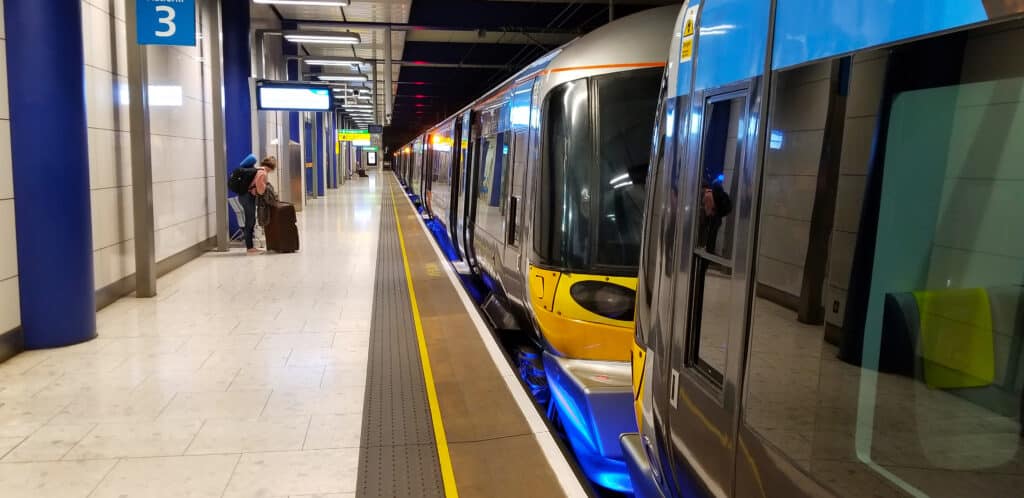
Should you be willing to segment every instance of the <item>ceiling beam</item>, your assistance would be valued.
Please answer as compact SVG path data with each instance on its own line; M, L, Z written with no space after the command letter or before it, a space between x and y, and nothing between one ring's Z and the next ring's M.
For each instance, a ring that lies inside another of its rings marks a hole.
M394 31L404 31L408 32L429 31L472 32L482 32L491 31L513 33L542 33L569 34L576 35L580 34L579 30L532 27L498 26L488 27L448 25L430 25L401 23L346 21L314 20L300 20L288 19L300 25L300 29L305 26L327 28L356 29L384 29L389 27Z

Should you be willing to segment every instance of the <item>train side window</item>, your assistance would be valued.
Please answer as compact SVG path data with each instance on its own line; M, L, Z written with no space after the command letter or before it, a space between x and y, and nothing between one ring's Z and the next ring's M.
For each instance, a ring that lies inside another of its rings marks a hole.
M585 268L591 257L591 193L589 189L589 174L593 151L591 136L589 82L586 78L565 83L553 89L545 99L542 114L542 121L547 129L543 132L542 159L538 183L540 187L534 209L534 249L539 263L567 269Z
M1019 496L1024 454L1021 419L1024 400L1024 237L1019 229L1024 205L1024 67L1018 54L999 48L1024 45L1024 22L1016 21L922 40L784 71L775 76L760 197L755 300L752 308L742 420L762 444L841 496Z
M645 189L650 158L650 146L657 105L656 95L663 71L659 68L613 74L595 78L594 104L596 108L596 147L600 172L598 182L597 241L596 262L602 265L634 267L638 264L642 229Z
M508 170L511 166L511 154L509 141L511 133L505 132L485 137L479 142L481 149L481 161L480 176L478 188L476 224L483 229L500 240L503 232L503 216L505 209L508 178Z
M737 198L738 174L742 159L742 131L746 118L746 94L729 94L710 98L705 106L699 170L699 185L694 208L696 219L695 250L693 256L693 270L694 280L691 302L691 328L688 365L698 370L718 385L723 382L729 331L733 317L732 274L733 270L732 249L734 231L733 208Z

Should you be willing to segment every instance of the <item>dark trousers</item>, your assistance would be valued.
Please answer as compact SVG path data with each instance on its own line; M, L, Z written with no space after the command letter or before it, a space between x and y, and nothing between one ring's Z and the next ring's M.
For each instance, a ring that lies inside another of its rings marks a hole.
M254 248L254 230L256 222L256 201L254 196L250 193L246 193L238 196L243 208L245 221L244 226L244 237L247 250Z

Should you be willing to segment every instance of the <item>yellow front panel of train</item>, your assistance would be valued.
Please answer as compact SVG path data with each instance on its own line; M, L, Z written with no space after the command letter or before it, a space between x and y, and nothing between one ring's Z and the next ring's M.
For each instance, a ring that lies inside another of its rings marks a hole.
M583 308L570 294L570 290L575 283L591 281L611 283L635 291L637 284L637 278L563 273L530 266L530 285L531 301L541 332L545 339L558 353L571 358L612 361L629 361L633 342L634 324L633 320L617 320L600 315Z

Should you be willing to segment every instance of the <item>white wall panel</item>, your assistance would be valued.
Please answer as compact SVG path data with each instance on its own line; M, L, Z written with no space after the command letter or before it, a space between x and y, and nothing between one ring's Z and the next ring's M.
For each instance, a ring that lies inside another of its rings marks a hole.
M206 158L204 141L195 139L163 135L151 135L151 152L154 183L197 178L206 176Z
M132 182L131 171L131 153L129 132L90 128L88 132L88 137L90 168L90 184L92 189L98 189L122 186L130 186Z
M5 280L0 280L0 331L8 331L20 326L20 306L19 279L16 277L12 277Z
M15 219L15 210L13 198L6 200L0 200L0 241L4 241L0 245L0 279L6 279L17 275L17 261Z
M12 158L11 147L10 124L8 120L2 119L0 122L0 200L5 199L12 199L14 196L12 170ZM0 81L7 81L5 79Z
M0 334L20 326L20 303L17 252L15 218L15 211L9 113L9 99L7 86L6 33L3 18L3 0L0 0Z
M133 237L132 187L114 187L103 189L96 189L91 192L92 229L93 241L93 249L98 250L115 244L122 243Z
M190 47L148 47L149 85L180 87L182 102L151 102L149 111L157 261L203 242L213 234L215 200L212 185L212 150L208 138L212 137L209 78L209 63L201 58L201 49ZM102 288L134 273L134 231L132 218L131 157L127 95L126 60L127 56L123 0L83 0L82 18L84 34L90 156L90 178L93 202L94 260L97 288ZM201 34L206 28L199 24Z
M125 242L99 249L94 252L94 261L95 285L98 289L114 284L126 276L134 273L134 252L135 248L133 239Z
M85 71L87 106L87 124L89 128L126 131L130 129L127 95L122 98L121 93L127 91L127 78L115 75L107 71L90 66L86 66Z

